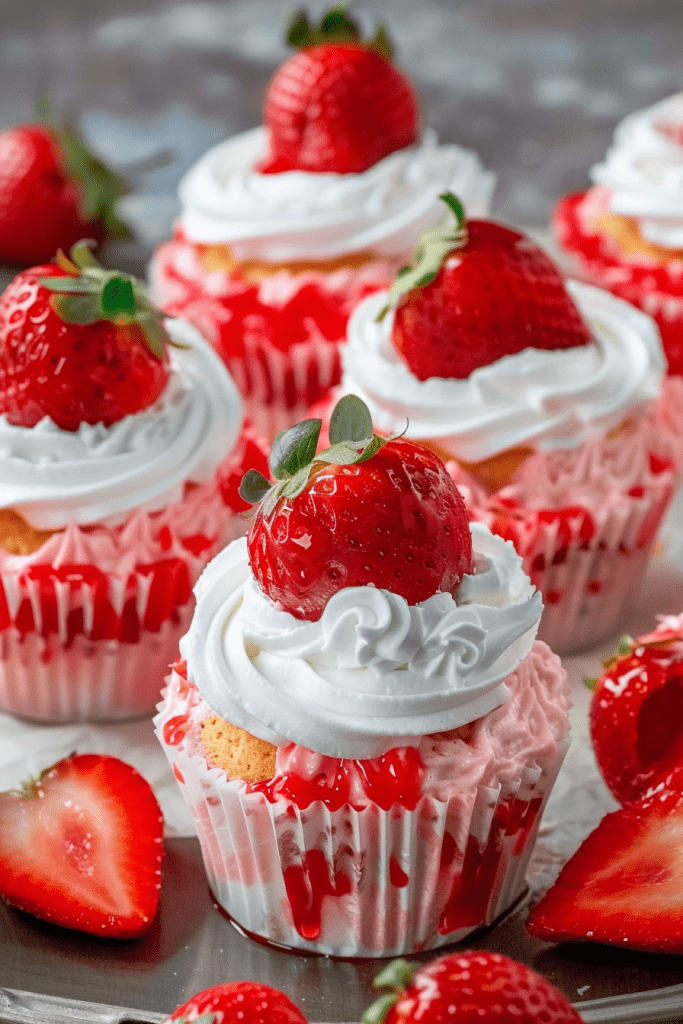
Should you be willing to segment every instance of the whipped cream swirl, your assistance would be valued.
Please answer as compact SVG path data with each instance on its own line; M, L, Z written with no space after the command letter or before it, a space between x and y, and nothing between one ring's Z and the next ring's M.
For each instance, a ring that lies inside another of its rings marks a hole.
M612 144L603 162L591 168L591 179L610 190L608 206L613 213L638 219L641 236L651 242L673 250L683 248L683 92L626 117L617 127Z
M569 349L549 351L530 348L475 370L467 379L430 378L422 382L414 376L392 346L393 312L378 323L375 318L386 302L386 293L378 293L363 301L355 310L348 327L348 344L343 354L344 370L342 393L355 393L367 403L377 430L402 433L408 420L410 438L434 440L454 457L474 463L521 445L543 450L577 447L592 437L604 435L659 394L665 366L658 329L649 317L604 290L570 281L567 288L592 330L593 343Z
M236 259L265 261L274 263L310 259L327 259L357 251L371 250L384 256L397 256L409 252L424 229L437 223L443 217L443 205L437 196L446 190L458 194L470 217L486 214L495 183L494 174L485 171L476 153L456 145L439 145L434 131L426 130L419 144L394 152L361 174L316 173L297 171L261 175L252 169L267 153L267 129L260 127L226 140L206 153L181 181L179 192L182 211L180 222L189 240L201 243L228 243Z
M511 544L493 535L477 522L471 526L478 571L464 578L455 594L439 593L412 607L401 596L373 587L346 588L331 597L319 622L302 621L281 610L260 591L249 569L245 539L233 542L205 570L196 588L197 606L190 630L180 643L190 676L209 705L226 720L279 747L293 742L327 756L363 759L377 756L397 745L416 745L423 735L451 730L481 717L508 699L504 680L530 652L542 611L541 598L530 583Z
M172 340L188 348L170 348L171 373L163 394L154 405L109 426L82 424L76 432L61 430L48 416L32 428L9 424L5 416L0 416L0 500L3 507L16 509L34 528L59 530L70 524L116 523L125 520L132 509L158 510L181 498L185 482L206 483L232 449L238 437L243 416L241 399L222 361L194 327L183 321L167 319L166 326Z

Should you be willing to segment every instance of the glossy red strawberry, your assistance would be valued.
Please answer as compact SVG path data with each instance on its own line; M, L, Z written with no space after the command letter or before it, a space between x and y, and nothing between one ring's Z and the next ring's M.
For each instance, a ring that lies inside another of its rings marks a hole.
M156 402L167 382L169 373L166 333L161 313L149 302L140 283L128 275L101 269L83 243L73 248L71 261L60 255L56 262L21 272L0 296L0 414L5 413L10 423L32 427L47 415L63 430L76 430L81 423L109 425Z
M565 996L544 978L526 966L500 954L483 951L463 951L443 956L416 970L416 965L402 960L394 961L381 971L374 981L375 987L389 989L361 1018L365 1024L485 1024L580 1024L581 1018Z
M563 868L557 880L531 912L527 926L532 935L548 941L586 941L614 944L619 947L652 952L683 953L683 857L683 769L679 769L639 800L607 815Z
M172 1021L184 1024L199 1020L204 1024L230 1024L238 1021L242 1024L307 1024L306 1018L285 994L267 985L248 980L216 985L198 993L174 1011L163 1024L168 1024Z
M127 187L119 176L104 166L85 146L74 130L69 127L49 127L37 124L24 124L0 132L0 264L28 266L49 261L60 248L68 251L80 238L87 237L101 243L104 238L130 234L114 212L115 201L127 192Z
M356 25L340 7L324 17L319 28L311 27L303 13L298 16L289 32L289 41L301 49L278 69L268 86L264 108L264 122L270 137L270 156L259 169L263 172L277 172L294 169L311 172L360 173L393 152L414 143L418 133L418 105L412 85L391 63L391 48L384 31L380 29L372 42L363 43Z
M590 708L590 730L597 762L605 781L616 798L623 803L636 799L683 761L683 634L664 628L635 640L624 638L617 658L607 665L606 670L597 682Z
M370 415L365 404L353 395L342 398L333 412L329 429L332 448L316 453L321 420L306 420L275 438L269 464L278 484L273 488L259 473L247 473L240 492L246 500L262 501L249 527L248 545L251 568L263 592L296 617L313 621L319 619L330 596L346 587L371 585L397 593L414 605L441 591L453 591L465 573L472 571L472 542L464 501L440 459L422 446L403 437L390 440L373 435Z
M393 329L393 344L412 372L420 381L433 377L465 379L478 368L525 349L563 349L587 344L592 336L551 259L531 239L514 230L490 221L466 220L460 202L449 194L440 197L449 205L449 217L442 225L425 233L415 251L414 266L401 273L390 293L389 307L396 307Z
M12 906L55 924L96 935L119 938L135 938L149 929L156 913L160 891L160 871L163 854L163 818L150 785L131 766L114 757L95 754L69 756L24 785L23 790L0 793L0 895Z

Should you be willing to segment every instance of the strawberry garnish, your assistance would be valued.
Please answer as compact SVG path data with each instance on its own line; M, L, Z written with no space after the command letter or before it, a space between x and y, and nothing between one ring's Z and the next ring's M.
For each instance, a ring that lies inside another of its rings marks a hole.
M380 28L372 40L364 44L357 26L342 8L335 8L322 18L319 28L311 26L305 14L296 15L287 39L300 50L280 67L269 84L265 98L264 121L270 136L270 155L258 170L271 173L292 170L345 173L362 172L389 154L413 143L418 135L418 106L412 85L391 63L391 47L384 28Z
M373 585L400 595L412 605L425 600L438 591L453 591L472 568L472 542L464 501L440 459L422 446L404 438L385 438L373 433L370 411L355 395L343 397L333 411L329 429L331 447L316 454L321 420L307 420L274 438L269 467L278 482L273 486L255 470L245 475L240 492L247 501L260 504L247 535L251 571L265 594L299 619L319 620L330 596L346 587Z
M466 951L443 956L420 968L403 960L393 961L376 976L373 983L376 988L388 990L361 1016L364 1024L475 1024L580 1024L581 1018L565 996L540 975L524 965L500 954L483 951Z
M126 273L104 270L95 260L84 242L73 247L70 260L60 253L53 263L26 270L13 280L0 297L0 413L4 413L10 423L31 427L47 416L63 430L77 430L81 423L109 425L156 402L164 389L169 373L166 333L161 312L152 305L139 281Z
M129 235L129 229L118 217L114 209L116 201L129 190L120 176L108 168L89 151L74 128L68 125L23 124L0 132L0 263L19 266L29 266L50 260L58 248L69 249L81 238L90 237L100 244L104 239Z
M683 636L671 631L656 631L639 639L623 638L616 657L605 663L605 671L596 684L590 711L591 736L598 766L611 792L622 803L637 799L683 761Z
M653 952L683 953L683 911L681 900L683 889L683 769L679 769L641 799L605 816L562 870L557 880L531 912L527 926L532 935L553 942L581 940L614 944L620 947Z
M590 343L591 334L551 259L529 237L492 221L466 220L462 205L451 193L441 195L450 212L442 224L423 235L414 253L413 264L400 272L381 316L394 307L393 344L414 375L421 380L435 377L465 379L476 369L528 348L549 350L569 348Z
M198 993L176 1009L164 1023L177 1022L181 1024L217 1024L238 1021L242 1024L307 1024L306 1018L285 994L267 985L248 980L215 985Z
M163 854L163 817L151 787L134 768L116 758L92 753L67 757L24 785L22 790L0 793L0 895L12 906L55 924L106 937L133 938L143 934L152 924L160 895L160 871Z

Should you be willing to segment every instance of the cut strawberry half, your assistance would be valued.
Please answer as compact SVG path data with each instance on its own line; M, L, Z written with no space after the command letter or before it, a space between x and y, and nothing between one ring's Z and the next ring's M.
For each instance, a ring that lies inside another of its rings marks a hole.
M590 941L650 952L683 953L683 801L683 769L678 769L669 778L640 800L607 815L565 866L556 882L531 912L527 926L532 935L548 941Z
M27 782L22 790L0 793L0 894L10 905L52 923L96 935L123 939L138 937L151 927L159 902L163 846L163 817L151 787L134 768L114 757L95 754L69 756L42 773L38 779Z

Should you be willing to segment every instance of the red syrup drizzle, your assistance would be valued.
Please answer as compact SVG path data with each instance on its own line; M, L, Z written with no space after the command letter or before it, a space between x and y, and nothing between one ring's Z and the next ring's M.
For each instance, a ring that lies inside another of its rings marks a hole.
M424 766L417 749L411 747L393 749L377 758L362 761L329 759L335 769L309 780L293 773L287 773L266 782L249 784L249 792L262 792L271 803L283 798L291 800L301 811L316 801L320 801L332 812L350 804L352 777L359 778L364 792L370 801L386 811L396 805L408 811L414 811L420 798ZM290 864L282 872L295 928L306 941L315 941L321 934L322 901L326 897L339 898L352 892L352 881L348 874L336 865L332 865L321 850L311 849L304 852L299 863ZM389 867L390 881L395 885L406 886L408 878L393 857L395 868ZM346 854L353 859L358 859L349 848L337 850L336 859Z
M450 893L440 917L439 930L440 934L448 934L462 928L484 924L487 909L501 860L505 836L516 836L512 855L519 855L522 851L541 807L542 799L538 797L530 801L513 800L511 804L502 804L497 807L492 820L487 841L481 846L473 836L468 837L461 873L454 878ZM451 835L445 834L441 860L441 868L446 868L455 851L455 845Z

